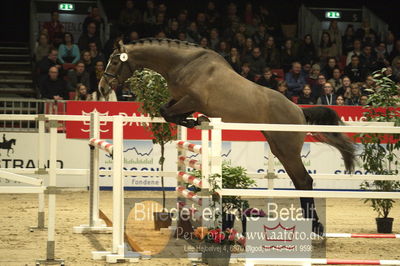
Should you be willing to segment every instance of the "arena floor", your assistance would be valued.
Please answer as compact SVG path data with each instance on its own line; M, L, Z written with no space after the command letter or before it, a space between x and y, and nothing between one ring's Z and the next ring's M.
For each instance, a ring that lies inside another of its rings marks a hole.
M34 265L34 259L43 259L45 256L47 231L28 232L28 227L35 224L37 217L37 195L9 194L0 194L0 253L0 266L9 266ZM77 225L86 223L88 215L88 192L81 192L67 191L57 195L56 257L65 259L66 265L106 265L106 262L96 262L91 259L91 250L109 250L111 246L111 234L80 235L72 233L72 227ZM366 205L360 200L327 199L327 232L358 233L375 233L375 214L370 207ZM400 260L400 239L328 239L326 243L327 258L354 259L395 259ZM188 259L152 259L150 260L141 260L139 265L191 265ZM101 209L111 217L111 199L112 193L108 191L101 191ZM395 217L394 232L400 234L400 208L397 203L390 216ZM149 193L153 196L159 193L161 198L161 192L132 192L126 192L126 197L148 197ZM154 241L144 241L142 245L151 247L158 244ZM178 256L184 256L183 249L173 248ZM168 197L176 197L174 192L168 192ZM121 263L117 265L127 265Z

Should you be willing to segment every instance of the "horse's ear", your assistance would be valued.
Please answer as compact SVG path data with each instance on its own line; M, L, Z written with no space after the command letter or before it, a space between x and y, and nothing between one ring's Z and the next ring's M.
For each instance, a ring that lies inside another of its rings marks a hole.
M116 47L120 52L124 52L123 51L124 44L122 40L119 40L116 44Z

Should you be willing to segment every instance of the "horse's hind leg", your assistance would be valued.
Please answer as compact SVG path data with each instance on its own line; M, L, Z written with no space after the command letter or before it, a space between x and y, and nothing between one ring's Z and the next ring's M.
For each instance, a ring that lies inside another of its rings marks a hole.
M268 134L268 141L273 153L283 165L287 173L291 179L296 189L301 190L313 190L313 180L305 168L301 158L301 148L304 141L300 138L295 138L297 137L296 133L285 133L279 132L280 135L274 134ZM312 228L313 232L322 235L323 233L323 227L319 220L315 207L314 198L300 198L301 206L304 217L312 219Z
M193 113L195 109L195 101L188 96L184 96L183 98L177 101L175 100L171 100L166 104L160 108L160 112L167 122L169 122L184 126L191 128L197 125L196 121L187 119L187 117Z

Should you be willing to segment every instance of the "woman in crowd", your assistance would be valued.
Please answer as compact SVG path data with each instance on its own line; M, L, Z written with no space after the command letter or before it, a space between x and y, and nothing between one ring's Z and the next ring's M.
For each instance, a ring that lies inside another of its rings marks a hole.
M345 93L344 97L346 98L345 103L346 101L346 105L351 105L355 106L360 105L361 91L360 87L359 87L358 83L354 83L350 85L350 93Z
M225 57L229 56L229 50L230 52L228 44L226 41L222 40L223 41L220 41L217 47L216 52L222 56L222 57L227 58Z
M74 100L83 101L90 101L91 99L91 94L89 94L87 87L83 84L82 83L78 83L75 89L75 95Z
M102 52L98 50L98 48L96 42L90 42L89 45L89 50L91 57L91 61L94 62L101 61L105 61L105 58Z
M285 73L289 72L289 71L291 68L293 62L296 61L297 61L296 51L292 40L291 39L287 39L284 44L284 46L281 55L281 59L282 67Z
M280 68L281 64L280 61L280 55L279 51L276 47L275 40L273 36L268 36L265 43L264 56L265 57L266 65L273 69L275 69Z
M339 68L335 67L333 70L332 74L332 78L327 81L332 84L334 88L335 93L343 86L341 76L341 70Z
M346 28L345 32L342 38L342 53L343 55L347 55L348 53L354 49L353 43L354 41L354 27L352 24L348 24Z
M249 56L252 54L252 50L254 47L253 41L252 38L247 38L246 37L245 42L242 53L242 58L246 58L244 57Z
M322 105L335 105L336 103L336 99L337 97L335 93L334 95L333 85L328 82L326 82L323 87L323 91L324 91L323 95L320 96L317 101L317 104Z
M345 104L345 100L343 96L342 95L338 95L336 99L336 105L340 106L344 106Z
M307 82L312 88L316 83L317 85L318 77L321 73L320 69L320 65L318 64L313 64L310 71L310 74L307 79Z
M38 62L43 59L43 58L48 56L51 46L49 43L48 36L47 34L43 33L41 33L39 37L39 39L36 45L34 55L35 53L35 58L36 62Z
M344 95L345 93L349 93L351 88L350 89L351 82L350 78L348 76L344 76L343 78L342 76L342 87L339 88L336 92L337 95Z
M59 45L58 54L58 59L62 64L66 63L70 63L75 64L80 60L80 52L78 47L74 42L72 34L68 32L66 32L65 34L64 32L63 43Z
M336 57L337 53L337 50L336 45L331 39L331 37L329 33L327 32L323 32L321 36L320 45L319 44L318 55L319 57L322 62L326 62L326 61L328 57Z
M335 45L336 50L334 56L338 58L340 57L342 48L342 37L340 31L338 27L338 24L336 20L331 20L329 27L328 32L331 38L332 43L336 44Z
M314 43L310 34L306 34L308 35L305 35L303 40L299 47L298 52L298 57L301 62L309 62L310 64L314 64L317 60L317 52Z
M327 79L328 80L332 78L333 76L333 70L338 67L337 61L335 57L328 57L326 63L325 67L322 69L321 73L323 73Z
M316 99L313 97L312 96L312 91L310 85L306 84L303 88L299 98L298 99L297 103L300 104L309 105L313 105L316 103Z
M228 57L224 59L228 60L227 61L237 73L240 73L241 71L241 62L240 58L239 53L236 47L232 47L230 51L230 53Z

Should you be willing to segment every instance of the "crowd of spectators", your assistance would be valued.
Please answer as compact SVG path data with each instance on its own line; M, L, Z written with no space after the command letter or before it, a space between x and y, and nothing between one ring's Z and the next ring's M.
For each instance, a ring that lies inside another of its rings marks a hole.
M103 74L106 63L116 40L122 39L127 43L145 37L170 38L196 43L205 48L211 49L222 55L237 73L247 79L277 91L299 104L346 105L365 105L374 82L371 75L374 71L385 67L387 76L396 82L400 82L400 43L390 31L385 35L375 32L365 20L359 29L349 24L344 32L340 31L336 20L331 21L328 29L322 30L320 40L314 40L310 34L297 38L287 38L283 32L279 19L264 5L255 6L248 1L241 10L235 3L230 3L221 9L216 6L219 2L213 1L204 2L204 9L199 12L183 9L173 16L166 4L148 0L143 7L137 6L137 1L127 0L119 15L119 19L113 24L110 39L103 44L100 37L100 31L104 30L105 24L99 13L99 8L93 7L83 23L81 36L75 41L72 34L64 31L57 11L51 12L51 21L44 23L39 36L35 52L37 69L37 82L43 98L62 99L92 100L99 81ZM125 88L116 88L117 100L134 100L134 96Z

